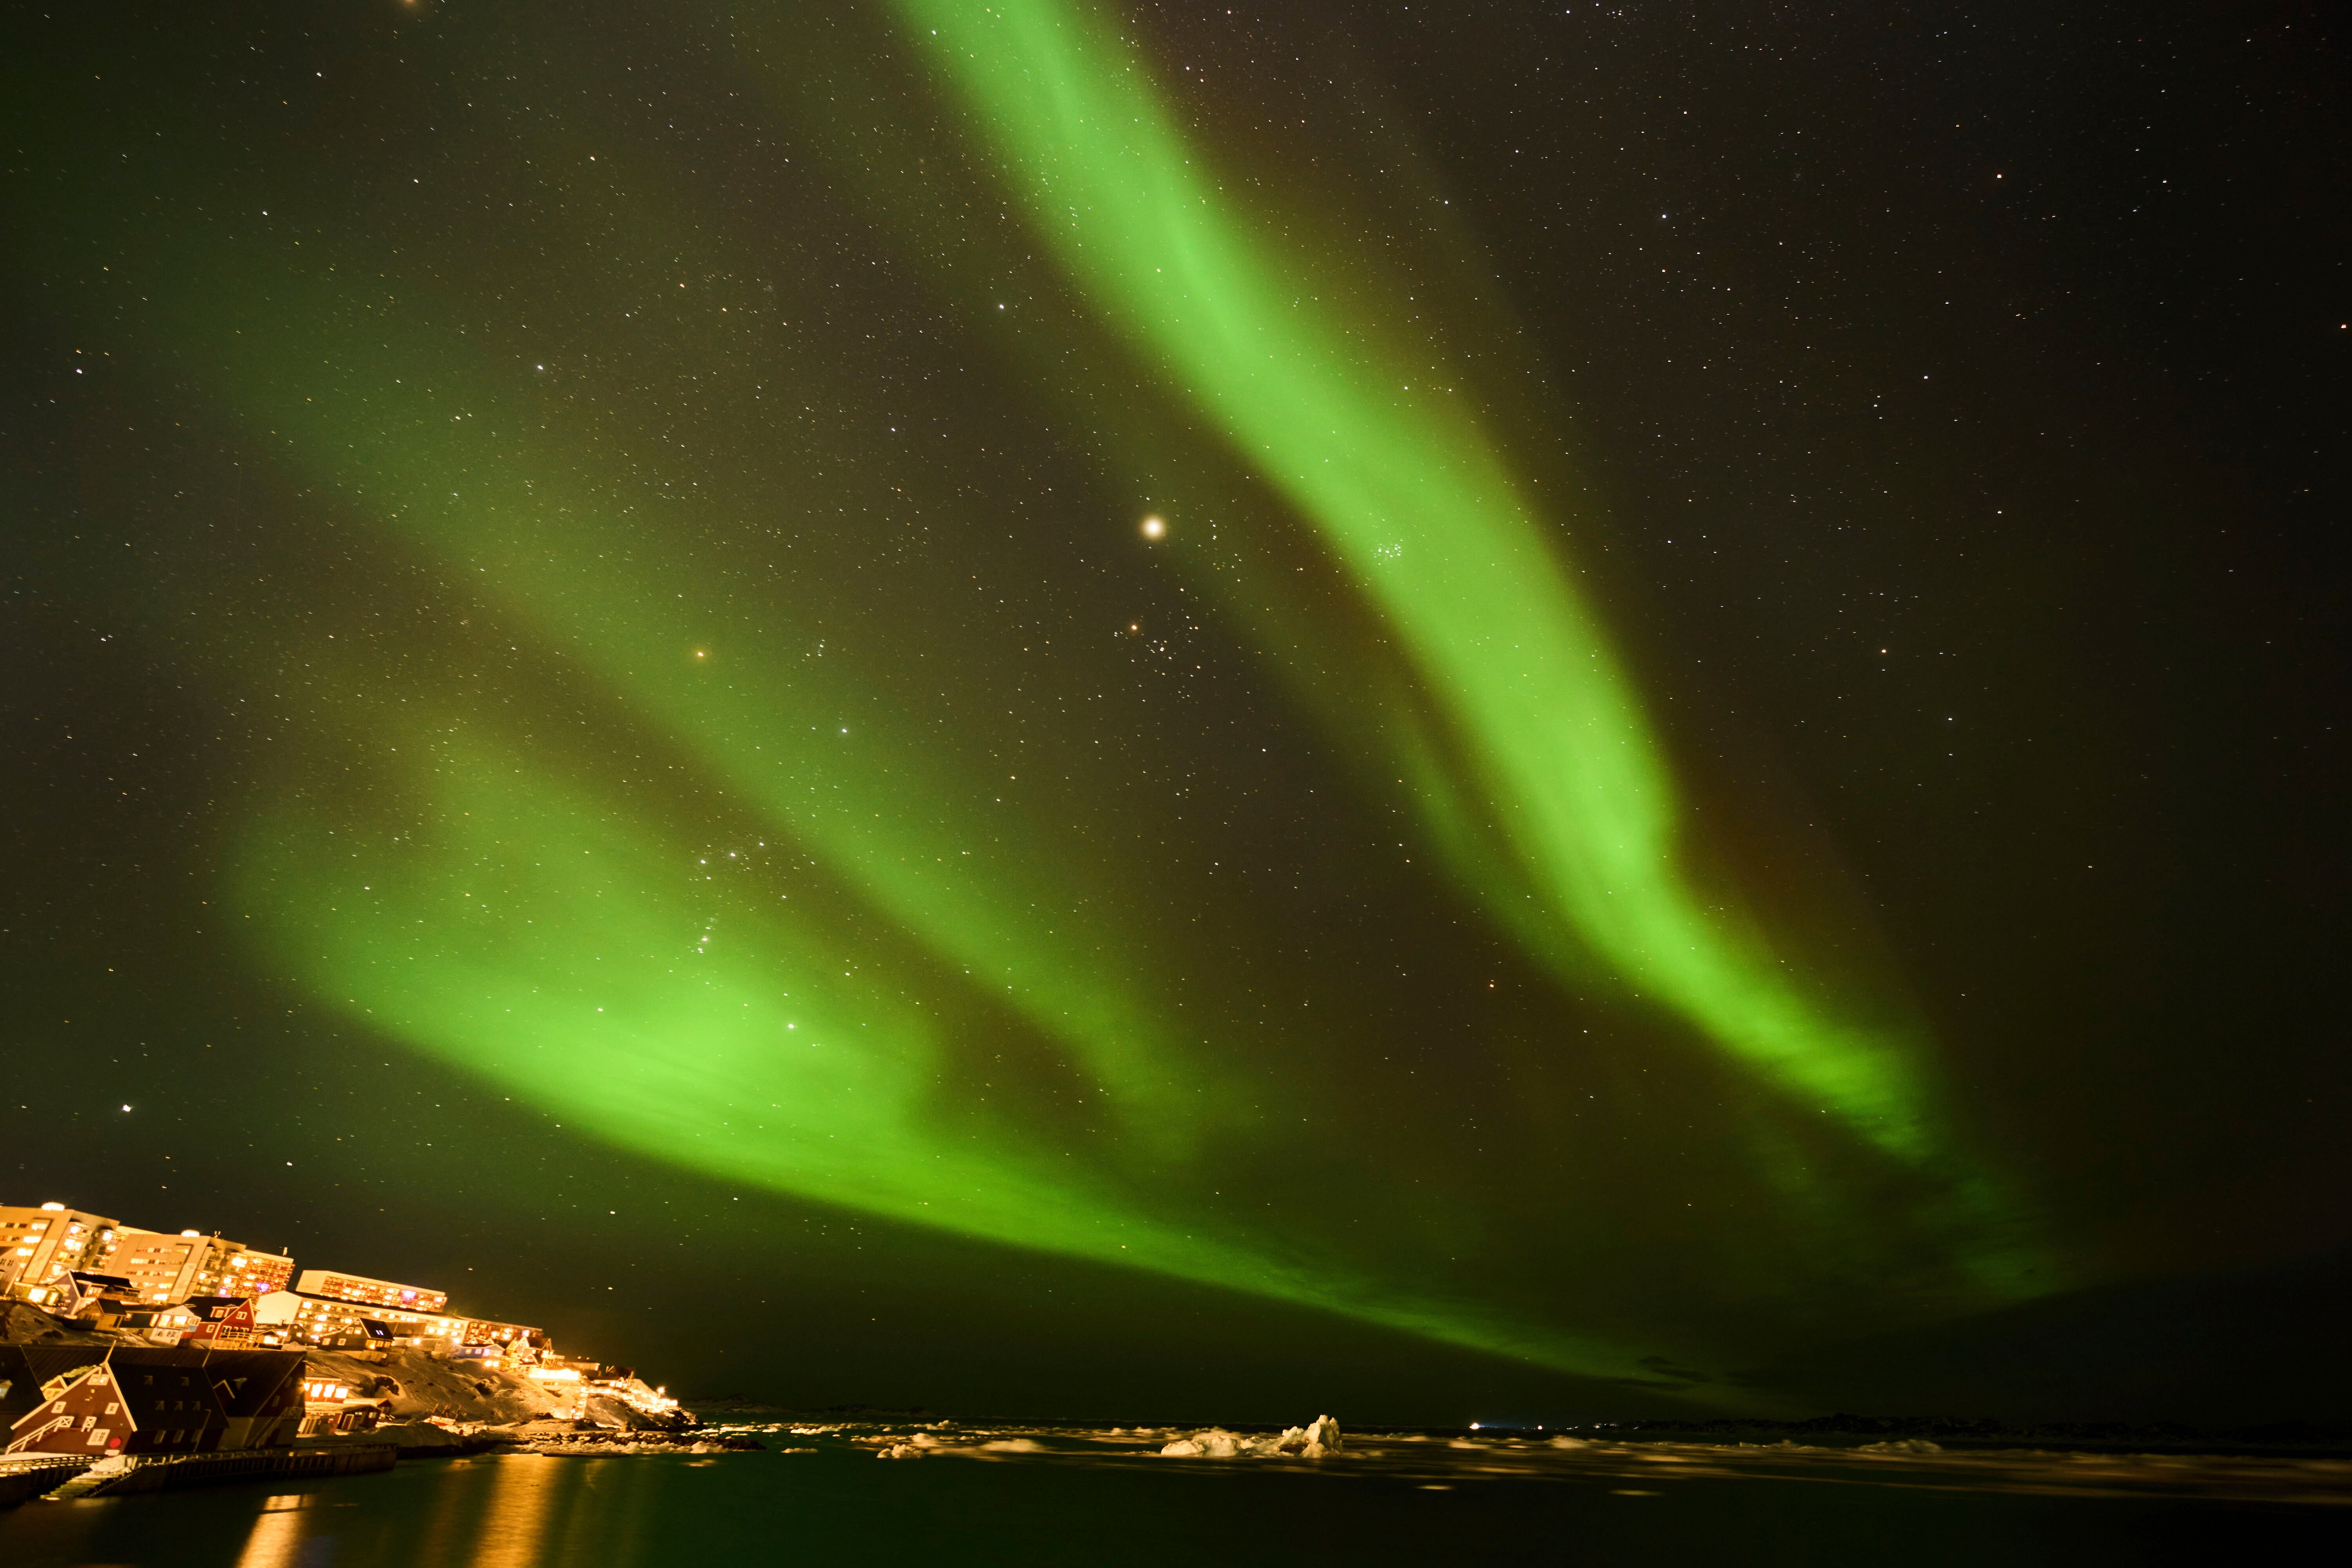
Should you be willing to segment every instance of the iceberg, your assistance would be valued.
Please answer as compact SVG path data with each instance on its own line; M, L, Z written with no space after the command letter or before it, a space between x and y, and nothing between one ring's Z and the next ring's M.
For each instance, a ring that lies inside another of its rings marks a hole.
M1343 1446L1340 1428L1334 1418L1325 1414L1305 1427L1290 1426L1278 1435L1254 1438L1214 1426L1167 1443L1160 1451L1164 1458L1268 1458L1289 1457L1318 1458L1339 1453Z

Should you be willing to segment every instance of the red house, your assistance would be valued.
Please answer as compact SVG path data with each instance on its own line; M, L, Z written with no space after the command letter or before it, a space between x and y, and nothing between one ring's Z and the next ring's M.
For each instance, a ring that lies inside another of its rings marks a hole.
M204 1298L190 1300L186 1308L198 1318L198 1322L183 1336L181 1344L213 1346L227 1349L252 1349L259 1346L254 1299Z
M226 1425L226 1414L199 1366L116 1365L110 1360L64 1377L43 1390L43 1401L11 1426L7 1453L53 1453L100 1458L112 1454L166 1454L203 1452L217 1447Z

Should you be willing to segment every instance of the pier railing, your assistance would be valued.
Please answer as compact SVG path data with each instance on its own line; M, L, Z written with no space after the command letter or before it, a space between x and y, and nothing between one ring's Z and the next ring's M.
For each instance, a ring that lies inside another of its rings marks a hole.
M58 1455L23 1455L0 1458L0 1509L6 1509L49 1491L91 1467L91 1460L76 1457Z

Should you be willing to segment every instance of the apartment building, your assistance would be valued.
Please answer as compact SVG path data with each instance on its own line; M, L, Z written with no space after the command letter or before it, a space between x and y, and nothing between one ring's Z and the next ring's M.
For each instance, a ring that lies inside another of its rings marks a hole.
M466 1319L461 1340L468 1347L503 1348L518 1355L532 1345L543 1345L546 1342L545 1331L536 1327L482 1320Z
M302 1295L342 1300L369 1306L427 1314L440 1314L446 1307L447 1293L336 1271L306 1268L295 1280L291 1289Z
M174 1303L199 1297L256 1298L284 1287L295 1270L290 1257L268 1253L245 1244L186 1229L173 1237L132 1226L120 1227L110 1272L130 1279L136 1301L152 1304Z
M372 1310L339 1298L325 1298L297 1290L279 1290L262 1297L253 1304L251 1315L253 1333L266 1342L286 1344L366 1343L370 1338L363 1325Z
M34 1206L0 1205L0 1292L39 1305L52 1297L49 1281L66 1271L109 1272L122 1226L114 1219L68 1208L65 1204L51 1202Z
M363 1304L339 1298L320 1296L299 1290L281 1290L268 1294L251 1304L247 1335L236 1334L237 1314L226 1314L214 1334L222 1342L248 1339L265 1345L313 1345L329 1348L411 1348L444 1354L464 1343L467 1320Z

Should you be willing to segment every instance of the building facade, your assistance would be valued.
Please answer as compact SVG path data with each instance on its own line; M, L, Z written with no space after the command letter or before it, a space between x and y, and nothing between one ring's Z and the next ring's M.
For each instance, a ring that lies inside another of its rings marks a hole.
M381 1402L371 1400L351 1383L330 1369L306 1363L298 1383L302 1399L301 1436L347 1435L374 1428L383 1409Z
M481 1320L463 1320L462 1343L470 1347L494 1347L519 1352L528 1347L546 1343L546 1336L542 1331L535 1327Z
M36 1206L0 1205L0 1292L40 1305L56 1294L53 1280L69 1271L109 1272L122 1226L114 1219L71 1209L60 1203L45 1203Z
M232 1309L219 1314L210 1335L223 1344L234 1341L263 1346L310 1346L333 1349L408 1348L443 1354L464 1344L468 1320L431 1313L366 1305L342 1298L320 1296L300 1290L278 1290L255 1300L246 1314Z
M364 1344L371 1339L363 1324L369 1311L356 1303L339 1299L320 1297L298 1290L279 1290L261 1297L251 1305L252 1333L260 1342L283 1345Z
M204 1321L195 1310L184 1304L131 1305L128 1310L100 1311L97 1325L103 1329L124 1329L134 1332L153 1344L166 1346L176 1345Z
M196 1297L226 1296L256 1297L284 1287L295 1272L291 1257L268 1253L245 1244L189 1230L173 1237L131 1226L120 1228L110 1271L130 1279L137 1300L145 1303L177 1303Z
M64 1454L96 1458L113 1454L173 1454L291 1444L305 1415L304 1360L299 1354L80 1346L77 1347L0 1347L0 1423L5 1423L8 1452ZM22 1399L8 1393L20 1374L26 1380Z
M447 1295L444 1292L326 1269L305 1269L295 1279L291 1289L305 1295L337 1299L370 1306L427 1314L439 1314L446 1308Z
M297 1435L306 1410L304 1358L295 1354L264 1352L226 1352L206 1350L202 1365L226 1417L220 1447L248 1448L289 1445ZM137 1352L121 1352L117 1357L118 1364L137 1360Z
M273 1341L263 1336L257 1317L257 1300L231 1298L194 1298L183 1307L194 1321L182 1331L179 1344L218 1350L262 1350L282 1343L283 1335Z

